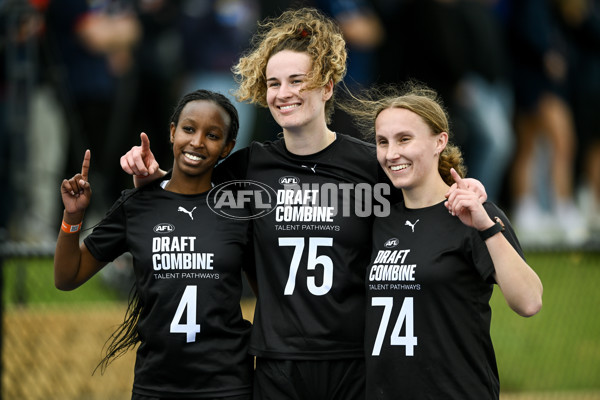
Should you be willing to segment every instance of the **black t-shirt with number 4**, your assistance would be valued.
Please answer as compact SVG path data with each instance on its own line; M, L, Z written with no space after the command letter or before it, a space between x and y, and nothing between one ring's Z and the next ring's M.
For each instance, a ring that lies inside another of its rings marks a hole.
M336 140L324 150L308 156L298 156L288 152L282 139L272 142L256 143L233 154L218 167L216 172L221 182L236 180L250 180L267 186L273 196L270 211L252 220L254 235L254 247L259 292L251 341L251 353L258 356L276 359L304 360L364 358L364 321L365 305L364 272L370 256L370 243L374 209L382 206L383 187L390 188L387 184L375 188L380 170L375 157L375 146L338 133ZM262 199L251 207L251 215L258 215L266 202Z
M241 271L248 239L247 222L219 216L207 207L205 194L185 195L164 191L157 181L141 189L125 192L84 242L92 254L99 261L111 261L126 251L132 253L137 288L143 307L137 328L142 341L137 351L133 392L151 397L210 398L251 393L253 362L248 353L248 346L251 324L242 317L240 302L242 291Z
M420 209L407 209L402 202L394 205L389 216L377 219L373 228L373 250L371 262L366 273L367 309L365 350L367 361L367 392L373 400L390 400L399 398L475 400L499 399L499 379L490 332L491 313L489 302L493 289L493 264L486 246L475 229L466 226L456 217L449 214L443 203ZM491 217L500 216L506 227L504 234L522 256L522 252L504 213L492 203L485 203L485 209Z

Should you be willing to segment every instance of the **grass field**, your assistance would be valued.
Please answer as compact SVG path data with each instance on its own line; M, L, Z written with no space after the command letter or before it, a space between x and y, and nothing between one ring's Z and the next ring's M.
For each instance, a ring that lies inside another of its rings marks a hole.
M510 311L497 287L492 298L492 337L494 341L503 391L551 391L600 390L600 319L598 313L600 306L600 253L537 253L528 255L527 260L539 275L544 285L543 308L539 314L529 319L522 318Z
M104 391L110 387L124 391L123 398L129 397L133 365L131 354L113 364L104 376L90 376L99 356L102 345L116 324L120 323L125 307L119 292L107 288L100 277L94 277L81 288L71 292L60 292L53 287L52 261L40 259L29 261L18 260L5 263L3 270L3 297L5 313L3 317L3 393L9 384L14 392L40 386L38 382L47 381L57 387L57 379L68 376L67 384L78 382L78 388L62 393L61 398L80 399L122 398ZM491 302L493 310L492 332L501 379L502 400L600 400L600 320L597 316L600 304L600 253L532 253L527 255L528 261L540 276L544 285L544 305L540 314L528 319L520 317L509 309L500 292L496 290ZM253 302L249 300L244 303L245 315L251 319ZM48 392L41 392L40 397L12 397L17 398L48 398ZM36 363L34 356L47 361ZM32 376L36 377L35 382L27 379Z

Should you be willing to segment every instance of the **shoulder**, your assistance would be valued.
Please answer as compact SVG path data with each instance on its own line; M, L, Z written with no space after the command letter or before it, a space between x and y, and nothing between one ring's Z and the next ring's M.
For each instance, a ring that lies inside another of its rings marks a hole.
M257 151L280 148L284 146L284 140L282 136L281 138L273 140L261 141L263 142L257 141L252 141L245 149L250 152Z
M338 133L338 138L342 145L361 150L374 153L376 149L376 147L374 143L367 142L362 140L355 137L340 133Z
M113 208L121 205L125 203L130 199L142 193L147 193L153 191L152 187L156 185L155 181L149 184L142 187L126 189L121 192L120 196L113 205Z
M507 217L503 210L494 203L493 202L485 201L487 202L483 203L484 208L489 216L493 219L497 216L498 217L502 220L505 224L509 222Z
M214 181L217 183L223 182L230 179L245 179L247 171L253 159L260 159L263 154L274 152L284 148L283 139L278 139L280 140L261 142L254 141L246 147L237 150L219 164L215 170L214 176Z
M285 152L286 148L285 146L285 142L283 138L278 138L280 139L266 141L262 142L254 141L247 147L248 151L249 157L253 157L258 154L261 154L267 152L271 153L276 152Z
M359 165L365 166L365 162L372 165L378 164L376 157L376 148L374 144L363 141L354 137L342 134L338 134L335 144L331 149L331 153L342 159L346 159L356 163L360 159L361 161Z
M483 205L490 218L495 221L496 217L500 219L504 227L503 234L510 243L524 259L524 254L517 236L507 216L504 211L493 202L485 202Z
M346 160L351 163L362 168L379 168L376 155L376 148L374 144L366 142L351 136L340 134L338 135L337 143L331 154L342 160Z
M373 143L366 142L354 137L342 134L338 134L338 142L335 148L329 153L336 165L351 171L355 174L361 176L362 181L369 182L382 183L392 187L389 179L381 168L377 160L376 147ZM393 201L397 200L395 197Z
M141 187L126 189L121 192L120 196L113 204L107 213L107 214L114 214L115 210L133 207L137 204L139 204L139 200L143 198L155 198L157 190L161 190L160 185L162 179L158 179L150 183Z

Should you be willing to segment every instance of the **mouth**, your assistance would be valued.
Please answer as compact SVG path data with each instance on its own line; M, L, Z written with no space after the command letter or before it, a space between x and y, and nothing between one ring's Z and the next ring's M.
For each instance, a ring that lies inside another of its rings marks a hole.
M206 156L199 154L199 153L183 152L184 157L189 160L194 161L206 160Z
M289 111L294 109L300 107L300 104L296 103L295 104L291 104L287 105L278 106L278 109L282 111L283 112Z
M389 166L389 169L393 172L395 172L403 170L409 167L411 165L409 164L401 164L397 165L393 165Z

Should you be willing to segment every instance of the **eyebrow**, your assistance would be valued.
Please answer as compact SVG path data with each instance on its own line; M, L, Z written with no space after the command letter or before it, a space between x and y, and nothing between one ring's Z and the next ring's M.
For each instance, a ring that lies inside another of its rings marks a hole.
M298 74L293 74L289 76L288 75L288 79L300 77L305 77L308 75L304 73L296 73ZM277 81L278 79L274 77L272 77L267 79L267 83L269 81Z
M406 130L394 131L394 132L389 134L388 136L389 136L392 138L394 138L398 136L413 135L413 132L405 129ZM376 134L375 136L376 138L383 137L385 137L384 136L380 134Z
M223 131L228 129L227 125L225 122L225 127L223 127L217 124L208 125L208 128L211 129L217 129ZM186 123L186 122L190 124L197 124L197 122L195 119L187 117L180 119L180 123Z

